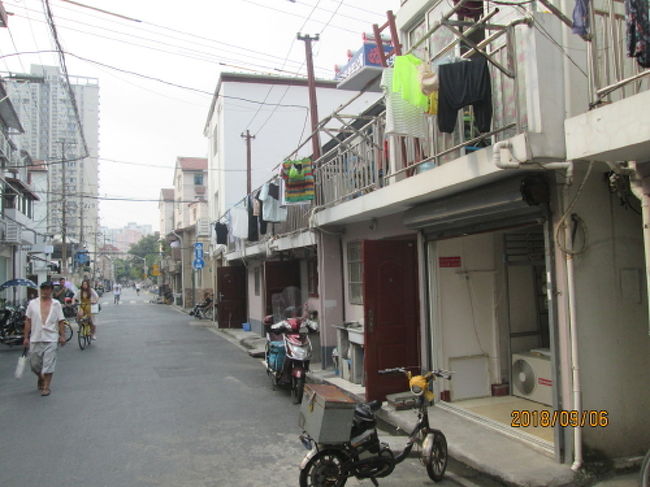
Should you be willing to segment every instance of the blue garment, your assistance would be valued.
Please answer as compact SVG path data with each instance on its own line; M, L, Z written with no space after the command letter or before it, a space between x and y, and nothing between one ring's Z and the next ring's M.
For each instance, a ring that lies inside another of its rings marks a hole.
M573 12L573 22L572 33L579 35L586 40L589 34L589 0L576 0Z

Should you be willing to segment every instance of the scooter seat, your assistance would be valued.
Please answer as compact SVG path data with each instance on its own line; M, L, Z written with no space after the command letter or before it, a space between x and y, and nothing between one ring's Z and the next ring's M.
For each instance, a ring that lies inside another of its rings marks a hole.
M357 404L355 408L355 412L354 416L357 420L369 422L375 421L375 417L374 412L381 408L381 401L374 400L367 403L363 403Z

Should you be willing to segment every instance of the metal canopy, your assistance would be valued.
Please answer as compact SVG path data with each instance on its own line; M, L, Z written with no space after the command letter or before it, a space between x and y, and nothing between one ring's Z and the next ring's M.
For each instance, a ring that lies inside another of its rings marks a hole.
M431 238L444 238L505 228L543 221L548 213L548 185L541 175L529 175L524 177L520 176L487 185L468 191L420 205L406 212L403 220L406 227L423 231Z

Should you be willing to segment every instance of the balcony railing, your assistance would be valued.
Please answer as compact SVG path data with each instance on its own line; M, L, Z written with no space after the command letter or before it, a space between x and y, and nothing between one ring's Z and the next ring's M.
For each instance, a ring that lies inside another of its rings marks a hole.
M635 59L627 56L626 23L624 5L621 0L596 0L591 9L591 35L588 53L590 64L590 86L592 93L592 104L597 104L601 102L612 102L635 95L640 92L650 89L650 69L641 68Z
M363 117L358 117L355 125L352 121L346 122L340 117L329 117L345 124L339 132L348 132L348 137L320 157L315 164L317 206L333 205L356 197L445 163L520 133L527 128L526 80L517 67L524 64L525 36L521 35L522 29L528 29L529 18L510 18L507 24L491 23L498 10L487 11L477 22L464 22L449 20L458 7L450 7L448 3L442 2L426 14L438 19L432 26L412 47L425 62L434 62L447 55L468 59L481 55L488 60L492 90L493 108L492 131L480 134L475 127L473 110L470 106L460 111L456 127L453 133L443 133L438 129L436 117L427 117L427 138L385 135L385 112L370 118L363 126L359 123ZM475 43L466 38L479 28L485 31L484 39ZM321 125L321 130L326 131L326 119ZM427 49L419 48L426 43ZM426 58L428 52L435 54Z

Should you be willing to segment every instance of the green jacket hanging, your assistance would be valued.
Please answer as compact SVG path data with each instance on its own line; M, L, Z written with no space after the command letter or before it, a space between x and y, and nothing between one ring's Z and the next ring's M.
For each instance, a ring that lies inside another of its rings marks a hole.
M418 67L423 61L411 54L408 55L395 57L392 84L392 91L400 94L403 99L414 106L421 108L423 112L428 110L429 106L429 100L427 96L422 93L421 88Z

